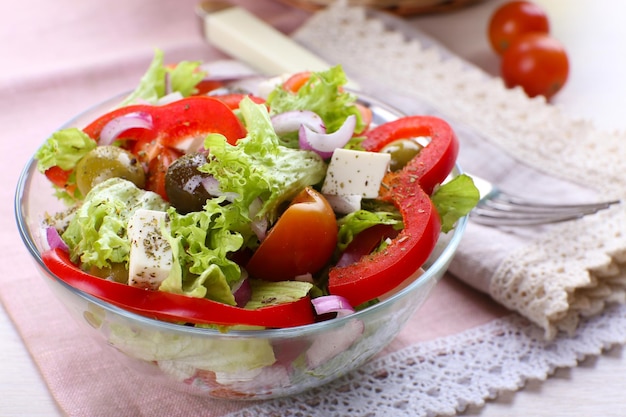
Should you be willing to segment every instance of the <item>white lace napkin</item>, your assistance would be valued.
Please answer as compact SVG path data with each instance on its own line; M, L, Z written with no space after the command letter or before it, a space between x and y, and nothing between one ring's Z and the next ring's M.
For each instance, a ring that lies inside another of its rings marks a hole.
M600 200L626 197L626 163L621 155L626 155L626 134L597 131L589 122L570 119L540 98L528 99L521 90L507 90L502 83L457 57L404 21L340 2L318 13L293 35L295 39L330 62L342 64L347 73L366 91L409 113L423 112L440 115L455 127L461 142L460 164L465 169L497 182L504 188L522 194L560 201ZM607 303L624 301L626 297L626 211L621 204L586 218L556 225L531 228L495 229L471 224L450 271L462 280L487 293L503 305L518 312L544 329L547 338L552 338L560 331L573 332L581 317L595 314L603 310Z

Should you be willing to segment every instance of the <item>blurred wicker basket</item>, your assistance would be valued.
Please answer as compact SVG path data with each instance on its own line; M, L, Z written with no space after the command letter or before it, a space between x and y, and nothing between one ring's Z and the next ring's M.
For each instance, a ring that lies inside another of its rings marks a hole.
M348 4L358 6L362 6L385 10L400 15L411 15L446 12L478 2L483 0L348 0ZM330 5L337 0L279 0L284 3L307 10L314 11Z

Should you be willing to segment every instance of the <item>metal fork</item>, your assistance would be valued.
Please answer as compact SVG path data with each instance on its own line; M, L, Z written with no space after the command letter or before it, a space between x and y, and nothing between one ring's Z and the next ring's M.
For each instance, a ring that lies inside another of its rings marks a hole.
M470 214L470 218L473 222L489 226L529 226L561 222L580 218L607 208L620 202L620 200L613 200L604 202L580 204L554 204L532 201L522 197L507 194L488 181L472 174L468 174L473 178L474 182L480 193L480 201Z

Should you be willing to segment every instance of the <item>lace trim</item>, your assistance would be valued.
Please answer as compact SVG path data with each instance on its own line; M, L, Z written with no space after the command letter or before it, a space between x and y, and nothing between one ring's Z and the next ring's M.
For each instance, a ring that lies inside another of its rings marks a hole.
M568 119L557 107L548 105L543 98L528 99L521 89L508 90L499 79L489 77L484 72L453 56L411 27L411 36L407 39L400 20L383 22L377 13L374 19L364 8L347 6L343 1L332 6L314 16L294 35L295 39L331 62L341 62L347 73L365 87L383 92L409 95L438 109L444 109L443 114L474 129L505 152L537 170L597 190L600 197L623 197L626 193L626 162L621 155L626 155L626 132L604 132L596 130L589 121ZM545 233L536 241L509 255L491 277L489 291L494 299L530 319L544 329L548 338L554 337L559 330L573 331L580 317L597 313L609 302L624 300L624 257L626 245L622 235L626 214L622 205L593 217L562 224Z
M595 355L614 344L626 342L626 305L614 305L604 310L602 314L583 320L575 333L569 337L563 333L550 342L545 339L540 329L521 316L512 315L456 335L414 345L372 361L361 368L325 386L295 396L258 403L227 416L230 417L247 417L268 416L297 417L314 416L333 417L337 416L370 417L377 415L424 417L456 414L470 405L483 405L486 399L495 398L499 390L518 390L530 378L545 380L557 367L573 367L587 355Z

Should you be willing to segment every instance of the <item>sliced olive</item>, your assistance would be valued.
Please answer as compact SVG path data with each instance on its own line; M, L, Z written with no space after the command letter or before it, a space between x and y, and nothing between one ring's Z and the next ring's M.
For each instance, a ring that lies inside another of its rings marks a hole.
M76 180L78 188L84 195L96 185L108 179L115 177L123 178L132 182L142 189L145 185L145 173L143 167L134 155L128 151L116 146L98 146L86 154L78 163L76 167Z
M402 169L409 161L419 153L423 146L415 140L409 139L401 139L392 142L384 147L380 152L389 153L391 157L390 162L390 171L396 171Z
M123 283L127 284L129 275L126 266L122 263L112 263L111 265L103 268L91 267L89 273L95 276L109 280L112 280L116 282Z
M175 161L169 166L165 179L165 187L168 199L171 205L175 207L177 211L184 214L189 212L202 210L205 203L211 197L202 183L209 175L198 170L198 168L207 162L205 154L199 153L191 153L182 156Z

